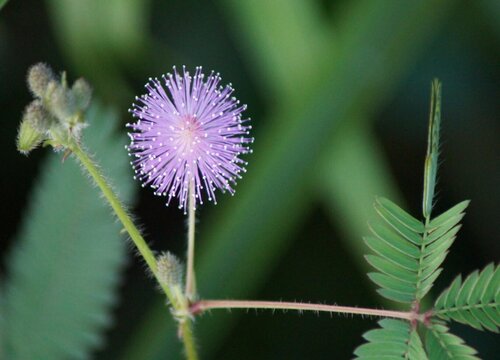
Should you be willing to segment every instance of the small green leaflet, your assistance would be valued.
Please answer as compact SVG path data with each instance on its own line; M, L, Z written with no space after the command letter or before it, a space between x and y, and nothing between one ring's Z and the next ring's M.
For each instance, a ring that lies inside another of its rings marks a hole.
M427 226L387 199L383 198L377 198L374 206L376 211L380 216L380 220L368 225L373 236L364 237L366 245L374 252L365 258L378 272L367 274L373 282L380 287L377 291L384 297L398 302L409 303L423 298L428 292L441 271L440 267L446 256L450 247L454 241L460 227L459 223L464 215L464 211L469 202L465 201L458 204L435 219L429 222Z
M437 323L426 329L426 335L425 344L429 360L479 360L479 358L475 356L478 352L476 350L465 344L463 340L457 336L450 333L448 328L445 325Z
M355 351L356 359L361 360L374 360L378 359L399 360L403 359L412 360L427 360L427 356L423 347L422 342L416 330L411 330L409 322L392 319L383 319L378 322L381 328L368 331L363 336L367 343L360 345Z
M481 330L485 329L497 333L500 325L500 266L492 264L490 264L480 272L476 270L472 273L462 282L461 276L458 276L446 290L436 299L434 314L444 320L452 320L469 325L477 329Z

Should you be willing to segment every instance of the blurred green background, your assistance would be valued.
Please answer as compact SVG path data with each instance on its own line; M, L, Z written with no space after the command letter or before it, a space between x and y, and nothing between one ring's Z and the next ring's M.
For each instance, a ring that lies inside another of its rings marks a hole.
M365 274L368 268L362 255L368 252L362 242L374 195L387 196L419 216L431 79L438 76L443 83L443 140L436 209L438 213L465 199L472 199L464 225L433 291L434 295L460 272L465 274L500 258L497 230L500 199L499 188L500 2L493 0L468 1L436 0L409 1L285 0L220 0L216 1L92 0L11 1L0 11L0 100L4 129L0 132L2 173L0 186L2 210L1 274L9 277L7 258L14 246L37 178L44 170L48 150L36 151L27 158L15 152L15 136L23 108L32 99L25 85L26 69L40 60L68 73L70 80L83 75L94 85L94 98L118 113L122 125L131 119L127 111L135 95L141 95L146 78L168 72L173 65L201 66L221 72L224 81L235 85L237 98L248 105L247 115L253 118L254 154L249 156L248 174L238 183L236 197L222 196L219 205L208 204L199 212L196 267L199 293L205 298L242 298L295 300L363 306L387 307L394 306L378 297ZM323 315L233 311L215 311L196 320L196 332L202 359L347 359L362 341L361 334L374 326L376 320ZM182 358L173 323L160 295L138 259L129 250L110 324L101 345L90 354L95 359L171 359ZM185 250L183 214L175 207L165 208L164 201L135 183L136 201L130 204L152 247L158 251L168 249L182 256ZM500 349L494 335L458 326L452 328L487 359L493 359ZM132 170L125 179L113 179L114 184L130 180ZM71 194L78 202L78 192Z

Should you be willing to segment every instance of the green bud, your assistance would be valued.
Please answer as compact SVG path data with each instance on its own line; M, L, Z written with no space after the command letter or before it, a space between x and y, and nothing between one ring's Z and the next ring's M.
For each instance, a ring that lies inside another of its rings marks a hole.
M59 82L56 80L52 80L48 83L47 87L45 95L46 95L45 98L49 100L52 95L60 86Z
M58 86L54 89L50 91L52 91L48 100L50 106L50 110L59 121L63 124L68 124L71 118L76 112L75 99L72 92L62 86Z
M37 129L35 127L30 119L25 117L22 121L19 128L18 132L17 143L17 150L26 155L31 151L37 147L44 139L44 134Z
M52 120L49 113L46 110L40 100L34 100L26 107L24 115L24 119L30 122L34 129L35 129L42 133L42 134L48 131L48 130L51 125Z
M50 67L43 63L39 63L34 65L30 68L28 72L27 79L28 85L33 94L37 97L42 98L45 96L49 83L55 79L54 75Z
M28 85L37 99L26 109L23 125L19 128L25 133L30 133L31 137L24 136L17 142L23 145L20 150L27 152L33 147L39 144L34 141L36 134L31 134L30 129L38 131L44 138L49 140L54 144L59 144L63 145L68 142L70 138L79 139L82 131L86 126L83 113L90 103L91 93L90 85L84 79L78 79L70 89L67 85L66 73L62 72L61 77L56 77L48 65L40 63L31 67L28 73Z
M158 257L157 261L158 277L161 282L171 288L177 287L182 288L183 284L183 267L181 261L174 255L169 252L165 252Z
M17 147L20 152L24 154L27 154L36 147L46 138L46 134L51 125L51 120L50 116L43 106L41 100L34 100L26 107L21 124L19 128L17 142Z
M172 307L171 310L177 321L182 322L191 315L189 311L189 302L183 291L184 284L184 280L183 264L176 256L169 252L165 252L157 258L157 277L161 285L168 288L170 293L169 296L170 303Z
M88 107L90 103L92 94L92 90L88 82L84 78L79 78L73 83L72 90L73 95L75 99L75 103L77 108L82 111L85 111Z
M67 89L68 85L67 87L67 76L66 71L62 71L61 74L60 78L60 82L61 86L65 89Z

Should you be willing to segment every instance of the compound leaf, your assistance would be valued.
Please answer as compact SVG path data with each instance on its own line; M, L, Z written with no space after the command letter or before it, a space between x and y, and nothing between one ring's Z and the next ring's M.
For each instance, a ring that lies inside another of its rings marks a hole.
M434 314L444 320L452 320L469 325L480 330L484 329L498 333L498 326L500 326L500 302L498 296L500 289L500 268L498 265L490 264L480 272L476 271L472 272L463 282L461 276L458 276L446 290L442 292L435 303Z
M432 287L435 281L442 271L440 267L446 257L460 227L457 223L463 218L465 209L469 202L465 201L455 206L426 225L421 223L389 200L382 198L377 198L374 206L376 211L380 215L381 221L371 223L369 227L373 235L364 238L366 244L375 254L365 256L367 260L378 272L369 274L369 278L380 287L378 291L382 296L398 302L409 303L422 299ZM490 298L493 294L487 294Z
M117 286L125 259L126 243L120 232L121 227L113 219L111 212L73 159L67 159L63 164L61 154L50 153L42 167L43 171L33 193L27 214L8 261L8 275L5 292L5 346L8 359L80 359L89 358L92 351L103 342L103 330L111 321L111 305L115 302ZM125 139L114 136L112 132L117 122L116 113L95 106L89 109L87 119L91 126L84 133L87 145L98 154L102 164L113 178L121 179L118 189L125 200L130 201L133 189L126 153L123 149Z

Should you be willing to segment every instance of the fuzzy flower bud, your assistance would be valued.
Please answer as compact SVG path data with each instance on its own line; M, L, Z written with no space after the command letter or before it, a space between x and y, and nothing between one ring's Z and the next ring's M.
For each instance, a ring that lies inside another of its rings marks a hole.
M75 98L71 92L63 86L57 86L53 91L50 96L50 108L52 112L62 124L67 124L76 111Z
M88 107L91 101L92 91L91 87L87 81L83 78L79 78L74 82L71 90L75 99L75 104L78 109L84 112Z
M25 120L21 122L18 132L17 143L17 147L18 151L25 155L28 155L28 153L37 147L43 140L43 135L39 131L34 128L32 123Z
M42 98L45 96L49 83L55 79L54 75L50 67L43 63L39 63L34 65L30 68L28 72L27 79L28 85L33 94L37 97Z
M26 155L40 144L44 140L49 121L49 116L42 106L40 101L36 100L27 106L24 116L19 128L17 140L17 147L20 152Z
M24 118L32 124L33 128L37 130L42 133L45 133L49 128L51 124L51 119L50 115L44 107L40 100L34 100L27 106L25 111Z
M82 129L86 127L83 111L90 105L91 91L89 84L83 79L77 80L70 89L67 85L66 73L62 71L61 76L55 76L49 65L38 63L29 69L27 78L28 86L34 95L35 99L26 109L19 130L17 142L19 152L28 153L46 139L56 149L66 148L74 139L78 141L81 136Z
M181 261L174 255L170 252L166 252L158 257L157 262L158 273L160 281L164 284L171 288L176 287L182 288L183 284L183 269Z

